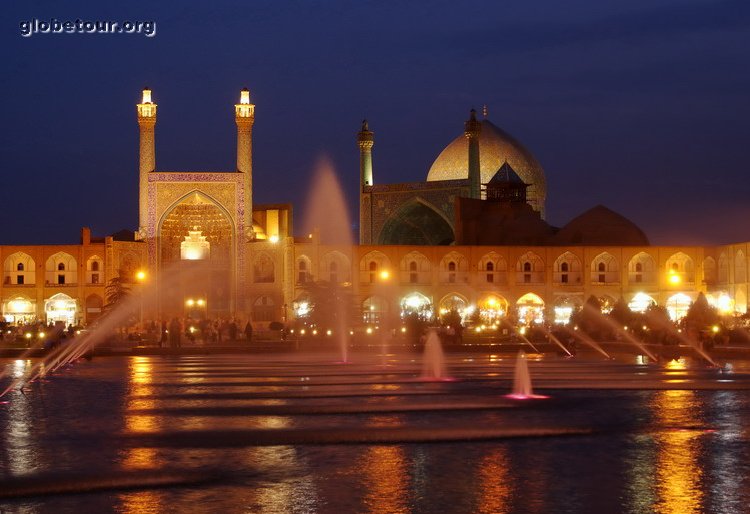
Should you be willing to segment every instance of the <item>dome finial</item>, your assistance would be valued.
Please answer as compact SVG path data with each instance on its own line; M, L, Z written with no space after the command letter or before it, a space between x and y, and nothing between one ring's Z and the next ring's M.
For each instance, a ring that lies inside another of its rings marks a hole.
M484 104L483 107L482 114L485 119L488 117L488 108L487 104Z
M362 122L362 131L369 131L369 127L367 119L365 117Z

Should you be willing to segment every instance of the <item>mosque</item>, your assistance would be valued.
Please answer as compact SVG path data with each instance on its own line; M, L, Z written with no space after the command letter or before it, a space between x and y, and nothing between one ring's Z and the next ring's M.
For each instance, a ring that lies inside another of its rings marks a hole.
M3 318L10 323L38 321L89 324L101 316L107 283L117 276L134 289L155 285L159 298L145 307L144 318L199 317L251 319L258 329L273 321L290 322L306 316L314 307L310 292L314 284L334 285L351 294L359 309L351 323L362 327L379 323L386 316L402 316L412 311L429 318L456 309L463 317L474 315L491 324L512 313L523 323L566 323L573 310L593 294L607 310L621 297L636 312L655 304L664 305L673 319L679 319L701 291L725 314L747 312L749 242L718 246L653 246L639 227L604 206L594 206L559 228L545 221L547 190L544 168L527 148L487 118L472 111L461 132L436 158L423 183L377 184L373 168L374 134L365 120L357 136L360 158L359 245L330 244L317 231L304 237L293 236L291 204L253 205L252 135L256 112L246 88L234 108L237 131L237 169L223 172L157 170L155 136L157 106L148 87L137 105L139 136L139 230L98 238L83 227L80 244L0 246L3 279L0 283L0 300Z

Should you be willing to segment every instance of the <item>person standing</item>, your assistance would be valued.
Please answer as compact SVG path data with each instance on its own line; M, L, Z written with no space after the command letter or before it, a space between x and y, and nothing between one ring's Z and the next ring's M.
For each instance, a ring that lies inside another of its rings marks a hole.
M251 323L249 319L245 327L244 331L247 343L250 344L252 341L253 332L253 328Z
M180 348L181 328L181 323L175 316L170 323L169 327L169 331L170 347L175 348Z

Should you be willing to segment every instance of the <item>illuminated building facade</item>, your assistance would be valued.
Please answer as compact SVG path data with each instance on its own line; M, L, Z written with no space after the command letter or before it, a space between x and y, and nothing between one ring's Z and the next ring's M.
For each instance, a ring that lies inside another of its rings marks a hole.
M439 154L423 183L376 184L373 171L374 134L365 121L357 137L360 154L360 245L326 245L316 233L303 238L293 238L291 205L253 205L252 200L252 133L256 112L246 89L234 107L237 130L237 167L229 172L178 172L157 170L155 142L157 107L148 88L136 108L140 135L138 231L96 239L84 228L80 245L0 246L3 279L0 284L2 315L10 322L39 320L89 324L101 314L107 282L117 275L139 288L139 276L158 289L157 305L147 305L143 319L165 319L175 316L251 318L260 327L272 321L287 322L310 311L310 283L336 284L351 293L361 308L361 323L375 323L413 311L429 317L455 309L468 316L476 310L484 323L499 323L511 311L524 323L563 321L591 295L601 298L606 308L622 296L635 311L654 303L665 306L678 319L701 291L724 312L747 312L749 243L704 247L652 246L637 226L599 205L557 229L543 220L547 193L544 170L532 154L504 130L472 113L461 134Z

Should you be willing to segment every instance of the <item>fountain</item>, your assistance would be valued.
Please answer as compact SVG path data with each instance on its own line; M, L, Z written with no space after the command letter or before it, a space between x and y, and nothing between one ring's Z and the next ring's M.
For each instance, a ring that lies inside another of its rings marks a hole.
M430 330L427 335L423 357L423 368L421 378L425 380L442 381L452 380L447 374L445 358L439 336L435 330Z
M586 335L574 330L564 327L566 332L589 346L593 349L600 353L607 359L611 359L611 356L595 341L591 338Z
M344 248L350 248L353 244L352 230L344 196L330 161L324 157L319 159L312 185L308 203L306 207L306 229L309 234L318 233L322 243L329 245L340 245ZM345 320L349 318L347 314L347 302L339 302L336 312L336 328L334 335L338 341L341 363L349 363L348 350L348 340ZM331 283L334 287L338 285Z
M507 397L520 400L549 398L546 396L533 394L529 369L525 353L523 350L519 350L514 370L513 389L511 394L505 396Z

